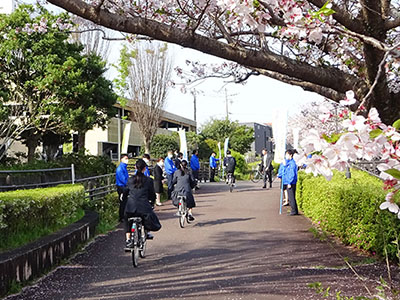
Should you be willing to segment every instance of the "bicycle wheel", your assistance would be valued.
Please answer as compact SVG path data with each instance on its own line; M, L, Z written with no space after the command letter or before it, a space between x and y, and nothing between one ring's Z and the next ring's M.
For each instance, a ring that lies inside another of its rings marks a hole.
M136 230L133 234L133 238L134 244L132 251L131 249L132 258L132 262L134 267L136 267L138 266L139 254L138 236L138 234Z
M141 258L145 258L147 245L147 233L144 229L143 232L143 233L140 247L139 254Z
M233 183L231 181L229 187L230 185L230 192L232 192L234 187Z
M255 183L259 182L262 176L262 174L258 171L260 170L255 170L254 172L250 174L250 178L253 183Z
M179 223L181 228L184 228L186 216L186 202L182 200L181 199L180 206L180 212Z

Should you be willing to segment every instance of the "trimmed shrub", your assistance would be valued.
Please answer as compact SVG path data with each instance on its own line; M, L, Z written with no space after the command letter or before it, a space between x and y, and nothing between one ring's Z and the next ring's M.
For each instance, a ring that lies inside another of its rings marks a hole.
M158 134L153 137L150 148L151 150L151 157L155 158L162 157L166 157L169 150L173 150L179 149L179 147L178 138L174 135L170 135Z
M84 188L80 185L60 185L55 187L37 189L13 191L0 193L0 250L4 250L22 245L40 237L55 231L77 220L83 216L83 207L85 200Z
M378 254L384 256L386 246L390 258L396 258L397 249L396 243L400 230L400 222L395 215L387 211L383 211L379 209L379 205L385 200L385 193L382 189L382 181L364 172L352 169L351 178L347 180L343 173L339 172L335 172L331 181L327 181L323 176L314 177L313 175L299 172L299 177L297 193L297 198L298 204L306 216L310 218L323 229L337 236L346 244L352 245Z
M117 192L106 195L103 199L95 201L89 203L89 208L95 211L99 214L99 224L97 230L100 232L106 232L115 228L118 223L119 213L119 200Z

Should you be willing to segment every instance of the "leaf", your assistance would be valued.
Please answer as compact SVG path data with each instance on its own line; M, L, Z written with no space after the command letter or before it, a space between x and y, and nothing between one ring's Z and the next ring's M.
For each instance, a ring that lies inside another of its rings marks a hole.
M375 129L371 131L370 134L369 133L371 139L373 139L377 137L382 134L382 130L380 129Z
M329 136L325 134L322 135L322 136L327 142L332 144L336 143L342 134L337 134L335 133L330 136Z
M386 173L399 180L400 180L400 170L394 169L387 169L389 170L383 171Z
M399 119L395 121L392 126L398 130L400 130L400 119Z

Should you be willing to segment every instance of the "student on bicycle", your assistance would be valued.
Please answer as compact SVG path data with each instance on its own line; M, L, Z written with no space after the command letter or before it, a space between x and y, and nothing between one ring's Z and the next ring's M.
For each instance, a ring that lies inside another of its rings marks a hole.
M130 237L131 225L127 218L134 217L142 217L144 228L148 231L157 231L161 229L161 225L157 216L153 211L153 207L156 197L154 190L154 184L152 179L144 175L146 168L146 164L143 159L138 159L135 165L136 170L136 174L128 179L129 193L127 203L125 208L124 221L126 236L126 247L132 247L133 245ZM147 239L152 239L153 237L149 232L148 234Z
M231 151L229 150L227 150L226 154L227 154L223 161L223 165L226 169L226 173L227 175L230 174L232 175L233 184L235 185L235 178L234 173L236 165L236 161L234 157L231 155ZM225 182L228 184L228 181ZM228 176L227 177L228 179Z
M192 208L196 206L195 200L192 191L196 184L195 180L192 174L188 169L186 160L182 160L180 165L180 169L175 172L173 178L173 184L177 184L176 185L172 194L173 203L176 207L178 204L178 196L186 196L186 202L188 210L188 221L194 221L195 219L192 213Z

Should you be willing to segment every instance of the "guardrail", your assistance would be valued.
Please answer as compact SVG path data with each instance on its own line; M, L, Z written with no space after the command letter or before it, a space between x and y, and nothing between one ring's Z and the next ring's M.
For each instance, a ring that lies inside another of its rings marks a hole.
M46 169L26 170L4 170L0 171L0 187L0 191L4 191L20 189L28 189L42 187L46 187L53 186L61 184L66 184L70 183L74 184L76 180L75 175L75 169L74 164L71 164L71 167L61 168ZM19 176L18 174L27 174L23 176ZM22 182L31 181L28 183L22 183ZM6 176L1 176L2 174Z
M113 172L112 174L108 174L90 177L79 179L76 180L76 183L82 183L85 189L86 197L91 201L97 201L103 198L108 194L116 191L115 179L115 175Z

